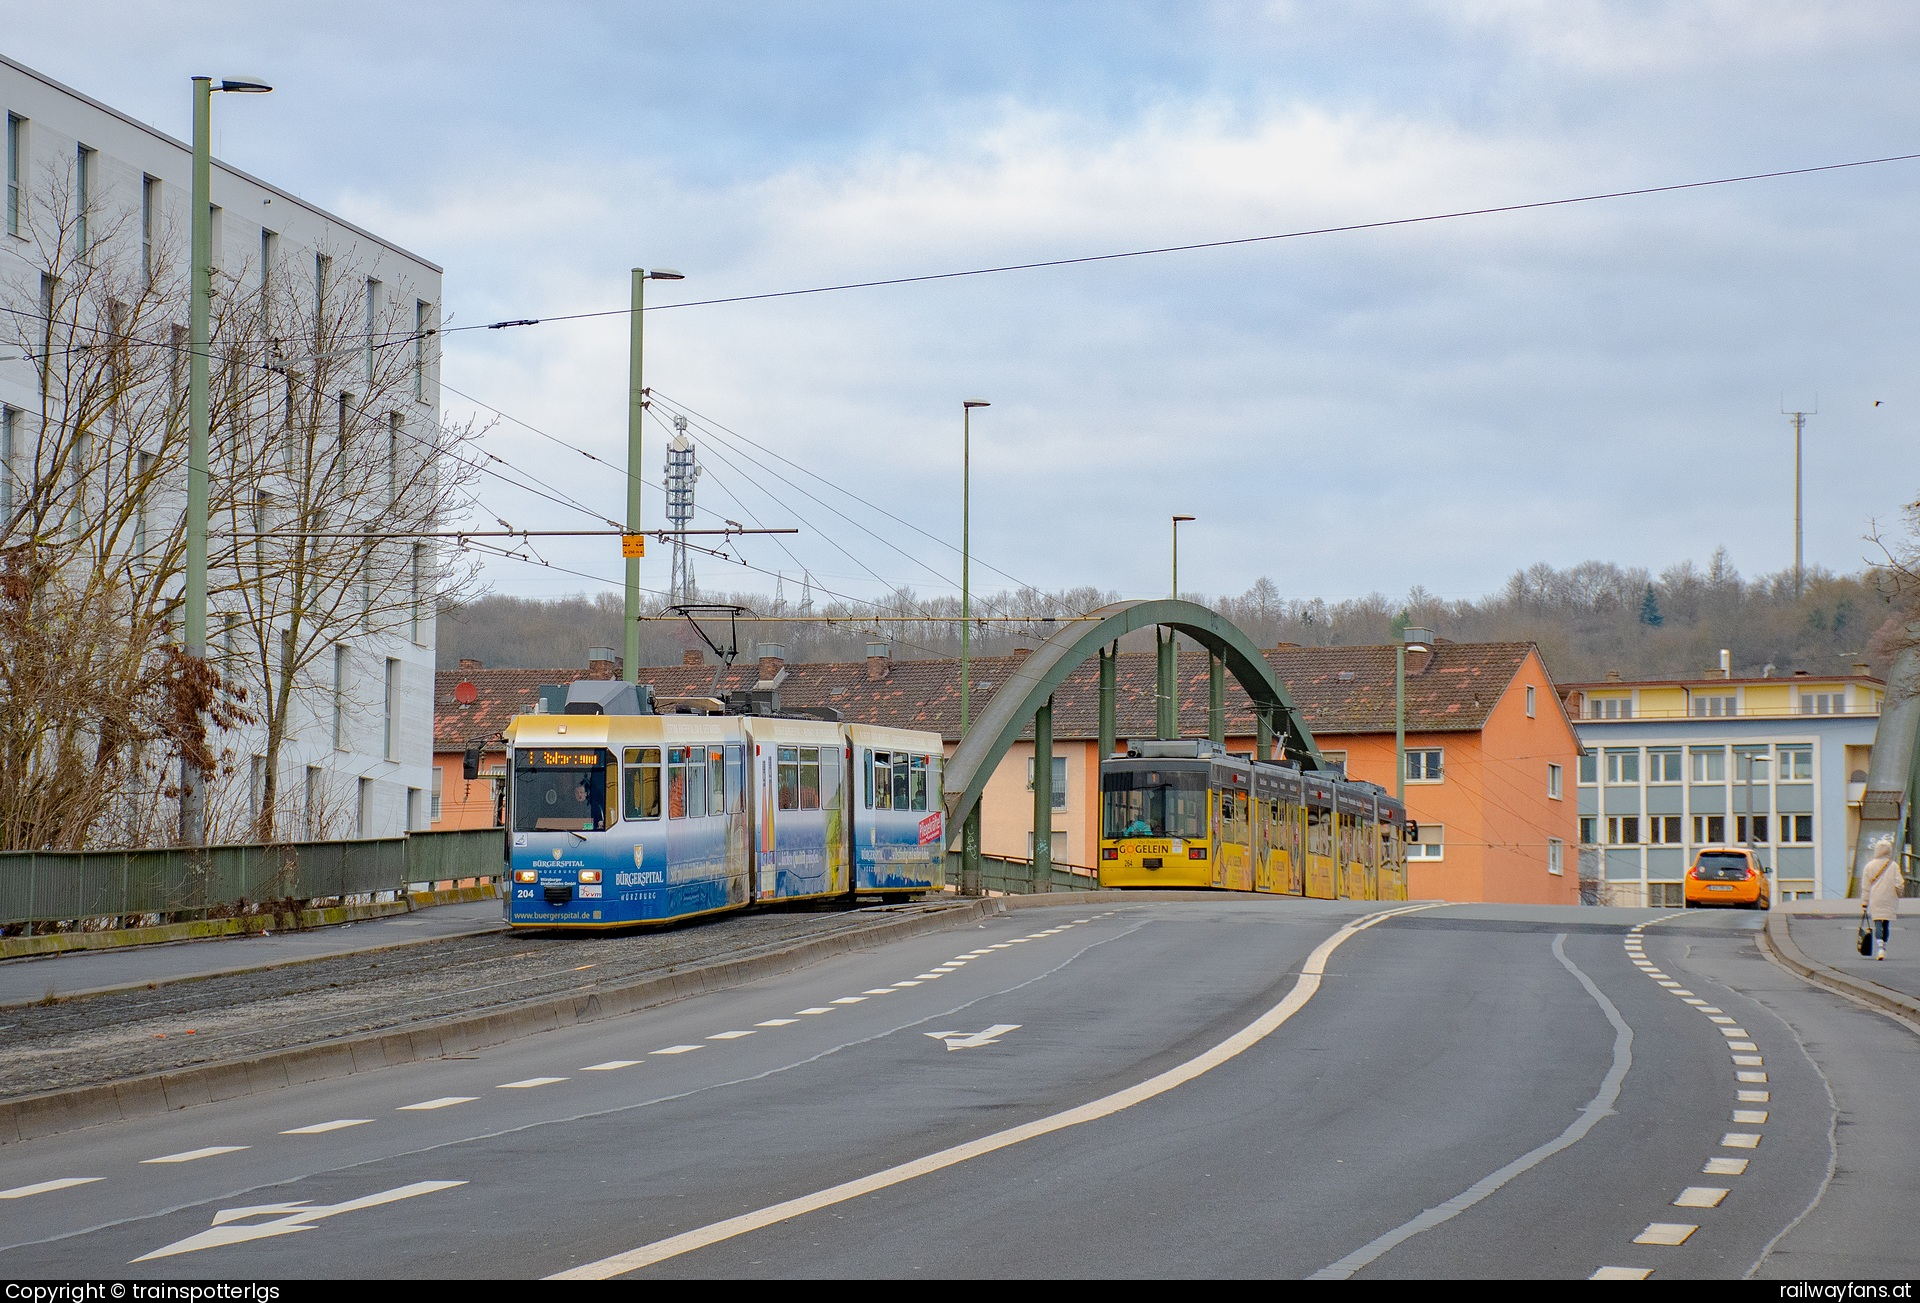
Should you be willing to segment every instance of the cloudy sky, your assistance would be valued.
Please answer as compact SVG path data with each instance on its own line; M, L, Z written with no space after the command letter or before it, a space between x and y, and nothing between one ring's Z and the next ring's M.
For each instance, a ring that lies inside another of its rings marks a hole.
M559 3L253 5L202 1L187 20L163 4L40 5L9 18L5 53L166 130L187 134L191 73L257 73L276 94L217 106L221 156L440 262L455 325L623 307L634 264L685 271L649 297L646 377L663 397L742 436L703 436L700 503L713 517L801 527L787 553L765 538L742 544L747 561L852 596L952 589L959 532L960 399L990 398L973 429L974 545L979 561L1029 584L1156 594L1166 585L1168 516L1184 513L1182 587L1220 594L1269 575L1287 596L1494 591L1517 566L1599 559L1657 568L1725 546L1749 575L1792 561L1791 406L1808 407L1807 559L1848 571L1871 551L1861 535L1914 497L1917 161L1564 208L911 286L676 310L677 302L1394 218L1918 152L1920 8L1908 3L1461 1L1449 3ZM445 409L458 418L481 404L616 462L625 453L626 319L614 316L447 338ZM487 446L592 510L573 512L488 481L481 501L516 526L578 529L622 510L618 477L514 423L498 424ZM597 587L582 576L502 560L487 572L498 591L551 595ZM617 581L613 543L545 546L555 565ZM769 591L768 575L704 560L703 584ZM644 469L658 483L663 440L653 428ZM860 506L839 489L885 507L925 535Z

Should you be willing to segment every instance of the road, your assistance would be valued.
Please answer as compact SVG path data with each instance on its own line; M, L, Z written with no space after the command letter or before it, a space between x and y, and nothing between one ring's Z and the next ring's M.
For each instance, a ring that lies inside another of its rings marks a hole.
M1920 1034L1793 978L1759 954L1753 915L1483 906L1416 909L1272 899L1177 902L1126 898L1024 909L631 1016L528 1037L471 1057L415 1064L0 1148L0 1271L13 1278L712 1276L1280 1276L1585 1278L1597 1272L1691 1278L1907 1275L1920 1265L1904 1215L1919 1192L1907 1120L1920 1104Z

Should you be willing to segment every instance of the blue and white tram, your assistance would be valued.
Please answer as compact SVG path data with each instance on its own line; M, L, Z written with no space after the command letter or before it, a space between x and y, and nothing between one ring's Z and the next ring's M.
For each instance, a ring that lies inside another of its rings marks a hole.
M943 886L945 834L940 782L942 746L937 735L786 715L601 713L597 703L569 702L569 713L521 715L508 728L507 824L509 883L504 916L514 927L605 928L669 922L765 902L934 891Z

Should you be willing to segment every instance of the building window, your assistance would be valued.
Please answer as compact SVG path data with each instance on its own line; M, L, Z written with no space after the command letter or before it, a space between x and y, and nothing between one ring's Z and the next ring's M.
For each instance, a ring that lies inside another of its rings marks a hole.
M1408 844L1406 849L1408 860L1438 861L1444 859L1444 828L1441 824L1422 821L1419 825L1419 840Z
M1589 718L1598 719L1628 719L1633 718L1632 701L1630 697L1589 698Z
M437 765L432 770L430 797L430 811L429 822L435 824L443 819L444 769Z
M1549 838L1547 842L1547 871L1553 875L1564 875L1563 842L1559 839Z
M1323 750L1321 752L1322 759L1339 774L1345 777L1348 757L1348 753L1343 750Z
M1691 781L1695 783L1723 783L1726 776L1725 748L1717 747L1693 747L1689 749L1691 764Z
M424 544L414 544L411 549L410 562L410 639L417 644L423 643L424 617L423 607L424 601L426 548Z
M406 801L407 831L420 830L423 826L420 821L421 789L408 787Z
M1781 815L1781 835L1782 841L1797 843L1810 843L1814 841L1813 826L1813 816L1809 814Z
M0 404L0 527L10 524L14 511L14 465L17 410Z
M142 242L142 275L148 283L152 283L156 270L156 252L159 235L161 181L151 176L142 176L141 238Z
M1562 799L1562 789L1563 771L1561 765L1549 763L1547 767L1547 793L1550 799Z
M1802 692L1799 696L1800 713L1812 715L1845 714L1844 692L1812 693Z
M1636 845L1640 843L1640 819L1636 816L1618 816L1607 818L1608 843L1612 845Z
M267 761L265 755L255 754L250 757L249 792L249 812L257 819L264 811L265 787Z
M1528 717L1536 717L1536 688L1532 685L1528 685L1525 690L1525 710Z
M1725 843L1725 818L1721 815L1694 815L1693 820L1693 836L1692 841L1694 845L1720 845Z
M83 262L89 259L90 221L96 150L80 143L76 149L75 172L75 222L76 254Z
M1053 831L1050 838L1051 849L1050 854L1052 863L1065 864L1067 857L1067 833L1063 831ZM1035 834L1030 830L1027 835L1028 860L1032 859L1034 854Z
M382 282L368 277L365 288L365 338L363 350L365 380L371 393L373 387L376 356L375 336L378 323L382 297Z
M314 299L314 334L316 343L328 333L325 322L328 283L331 275L331 258L324 254L315 254Z
M398 659L388 658L385 663L383 702L383 754L386 760L398 760L397 701L401 663Z
M1749 782L1764 784L1768 782L1771 763L1770 748L1764 746L1735 746L1734 751L1734 783L1744 786Z
M21 236L25 199L22 188L25 161L23 157L25 145L25 120L10 113L6 122L6 233L13 236Z
M1597 752L1590 749L1582 752L1578 762L1578 782L1583 785L1591 786L1597 784Z
M1778 776L1781 781L1810 781L1813 777L1813 755L1811 745L1791 746L1782 745L1778 751L1780 768Z
M1654 784L1665 783L1680 783L1683 779L1682 753L1679 748L1649 748L1646 753L1647 763L1647 781Z
M415 331L413 343L413 376L415 400L425 402L427 395L426 370L428 333L431 314L431 305L424 301L415 301Z
M1647 887L1647 903L1649 908L1684 908L1684 883L1650 883Z
M336 644L334 648L332 699L332 728L334 749L343 751L348 749L347 710L347 682L349 650L345 644Z
M149 543L149 520L147 492L152 473L153 458L152 454L143 451L135 453L134 461L135 483L133 487L135 498L135 517L133 542L136 559L143 567L147 562Z
M322 806L323 786L322 771L319 766L308 766L305 771L304 810L304 835L307 840L316 840L320 835L324 821Z
M1052 809L1064 809L1067 805L1067 758L1063 756L1053 756L1051 762L1052 786ZM1034 789L1035 757L1028 756L1026 789L1030 792Z
M1682 844L1683 817L1678 815L1650 816L1646 819L1647 841L1651 844L1677 845Z
M1582 816L1579 820L1579 840L1584 845L1597 845L1597 816Z
M1751 837L1749 837L1749 816L1739 814L1735 819L1735 841L1739 843L1755 842L1764 843L1769 841L1769 817L1765 815L1751 815Z
M374 824L374 780L368 777L362 777L358 779L356 810L356 836L363 839L372 837Z
M1640 753L1638 748L1621 749L1611 748L1605 751L1606 769L1606 782L1610 785L1635 785L1639 783L1639 767Z
M1735 695L1727 694L1708 695L1694 694L1691 699L1692 705L1692 715L1696 717L1729 717L1737 715L1737 700Z
M397 505L400 488L401 443L403 435L403 418L399 412L391 412L389 416L389 423L387 447L387 502L390 509Z
M1407 750L1407 782L1441 782L1443 774L1443 749Z

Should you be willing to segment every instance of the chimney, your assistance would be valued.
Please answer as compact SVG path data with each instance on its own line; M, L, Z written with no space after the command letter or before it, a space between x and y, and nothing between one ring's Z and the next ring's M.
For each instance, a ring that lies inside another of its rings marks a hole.
M480 659L472 658L459 658L458 669L462 672L469 672L483 670L483 664Z
M1621 671L1611 669L1606 672L1605 681L1612 683L1623 682Z
M1729 649L1721 649L1719 667L1721 678L1726 679L1731 679L1731 655Z
M760 643L756 648L758 666L759 684L755 686L762 690L770 689L785 679L785 661L787 650L784 645L776 643Z
M605 647L592 647L588 652L587 678L601 680L612 680L619 676L619 655L614 649Z
M880 682L890 677L890 648L886 642L868 642L865 651L866 677L869 682Z
M698 649L688 649L683 652L682 666L701 666L705 663L703 654Z
M1406 672L1409 677L1417 676L1429 666L1434 654L1431 646L1418 650L1409 649L1406 654Z
M1018 660L1023 659L1031 654L1032 649L1028 647L1015 647L1011 654L1014 659Z
M1870 665L1866 662L1853 662L1851 666L1851 673L1856 676L1865 677L1870 676Z

